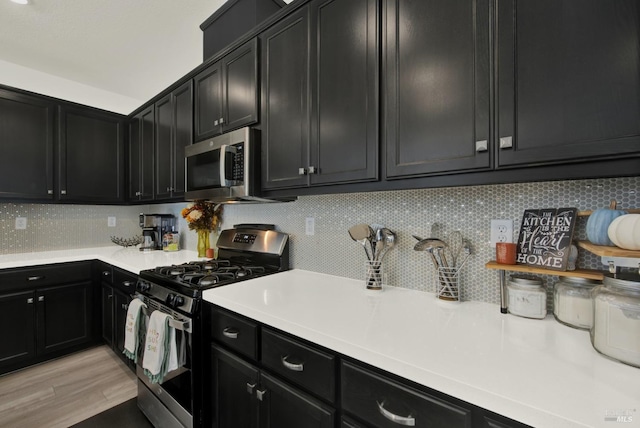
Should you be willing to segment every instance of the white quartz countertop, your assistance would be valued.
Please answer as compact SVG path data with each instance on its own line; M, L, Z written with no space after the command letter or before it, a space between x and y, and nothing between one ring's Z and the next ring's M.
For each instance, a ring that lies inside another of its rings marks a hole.
M152 269L159 266L183 263L198 260L197 251L182 250L174 252L155 251L143 252L136 247L123 247L114 245L112 246L66 250L23 253L4 255L0 255L0 269L79 261L97 259L138 275L141 270Z
M418 383L535 427L640 427L640 370L606 358L592 348L588 332L560 325L550 314L545 320L533 320L500 313L498 305L477 302L447 303L438 301L433 294L389 286L381 292L366 291L362 281L299 270L293 270L204 291L204 300ZM620 414L627 416L627 422L616 424L604 419Z

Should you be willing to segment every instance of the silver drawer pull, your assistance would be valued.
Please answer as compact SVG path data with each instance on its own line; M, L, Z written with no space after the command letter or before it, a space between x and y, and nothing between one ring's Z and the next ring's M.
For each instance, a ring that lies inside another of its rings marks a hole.
M103 270L102 275L106 277L109 276L110 276L110 272L108 271L104 271Z
M227 327L222 332L225 337L232 339L237 339L238 337L239 332L233 328L229 327Z
M133 284L133 282L129 281L124 281L122 282L123 286L128 287L132 286Z
M509 136L505 137L501 137L499 141L499 145L500 149L505 149L514 147L513 146L513 141L512 136Z
M251 384L249 383L246 384L247 392L248 394L252 395L254 390L256 386L256 383Z
M31 281L36 281L41 280L45 278L44 276L31 276L26 278L28 279L26 280Z
M292 371L302 372L304 369L304 363L297 363L299 364L289 362L287 359L289 358L289 354L281 357L281 361L283 366L288 369Z
M38 301L40 302L44 302L45 298L44 296L38 296Z
M482 140L480 141L476 141L475 146L476 144L476 152L480 153L481 152L486 152L488 149L488 141L486 140Z
M406 417L400 416L390 412L384 408L384 401L380 402L376 402L378 407L379 412L387 419L397 424L407 426L415 426L416 422L415 418L410 415Z
M33 298L28 298L27 300L27 304L33 304L34 302Z
M263 399L267 392L267 390L258 390L256 391L256 395L258 399L258 400L263 401Z

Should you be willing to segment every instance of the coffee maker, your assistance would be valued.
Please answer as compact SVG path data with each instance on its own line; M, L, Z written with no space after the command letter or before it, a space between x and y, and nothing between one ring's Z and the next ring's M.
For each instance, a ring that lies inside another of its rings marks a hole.
M142 229L142 234L144 241L140 247L140 251L162 250L162 238L165 233L173 231L175 227L175 217L170 214L146 214L140 213L139 218L139 224Z

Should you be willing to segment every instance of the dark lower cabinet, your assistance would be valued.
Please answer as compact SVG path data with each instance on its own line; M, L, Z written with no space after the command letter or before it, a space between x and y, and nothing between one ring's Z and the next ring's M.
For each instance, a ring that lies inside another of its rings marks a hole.
M621 158L640 154L640 42L640 3L636 0L544 0L540 1L518 0L502 0L497 3L497 116L497 167L513 167Z
M2 340L0 340L0 373L2 373L4 367L18 365L23 361L27 361L35 357L36 334L35 323L35 309L34 292L31 290L0 295L0 329L2 332Z
M0 88L0 198L34 200L54 200L54 154L55 104L50 100Z
M214 345L212 349L212 400L211 407L214 413L212 426L220 428L253 427L265 428L270 427L289 428L301 427L334 428L334 410L328 406L291 386L264 372L257 367Z
M95 314L97 298L94 293L94 283L91 270L91 261L24 268L7 269L0 271L0 282L4 286L0 299L0 374L63 355L90 346L100 340L97 325L99 319Z
M114 305L115 299L114 290L112 286L103 283L101 286L101 305L102 311L101 324L102 338L109 347L113 347L114 337Z
M130 369L135 372L135 364L123 354L126 319L129 304L135 291L135 287L137 276L133 274L111 266L103 262L100 268L100 274L102 278L102 335L104 340Z
M58 109L58 159L58 198L62 201L114 203L124 201L125 197L125 125L124 116L96 110L63 105Z
M385 178L395 178L446 173L454 171L475 171L491 169L490 123L490 63L489 26L490 4L489 0L466 0L458 1L440 0L414 1L390 0L384 2L383 41L385 52L383 60L384 79L383 84L384 113L382 121L386 151Z

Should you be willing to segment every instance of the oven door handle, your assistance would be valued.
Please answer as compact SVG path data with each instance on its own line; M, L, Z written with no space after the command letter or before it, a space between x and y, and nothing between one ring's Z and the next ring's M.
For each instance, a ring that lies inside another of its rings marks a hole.
M192 333L192 327L191 320L181 321L183 320L177 320L171 316L169 319L169 325L177 330L183 331L187 333ZM143 314L150 317L152 311L145 307L142 307Z

